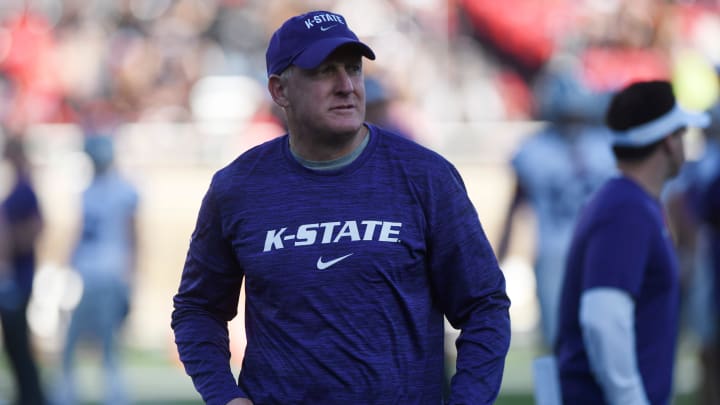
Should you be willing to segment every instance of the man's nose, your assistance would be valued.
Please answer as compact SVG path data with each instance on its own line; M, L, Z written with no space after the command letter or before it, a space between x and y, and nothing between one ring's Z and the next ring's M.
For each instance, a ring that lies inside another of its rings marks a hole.
M352 93L355 89L355 85L352 77L346 69L339 69L336 77L337 81L336 85L337 87L337 91L343 93Z

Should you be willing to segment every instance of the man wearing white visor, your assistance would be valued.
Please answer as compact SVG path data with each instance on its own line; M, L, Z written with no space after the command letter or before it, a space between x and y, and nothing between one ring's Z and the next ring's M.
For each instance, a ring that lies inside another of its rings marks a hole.
M670 404L672 395L673 367L677 339L680 298L678 263L659 199L664 183L678 173L684 161L683 135L689 127L705 127L710 123L707 115L688 112L677 105L671 84L665 81L635 82L615 95L607 111L606 123L613 132L612 144L620 175L610 180L595 194L584 208L575 230L569 254L561 299L559 332L555 347L563 404Z

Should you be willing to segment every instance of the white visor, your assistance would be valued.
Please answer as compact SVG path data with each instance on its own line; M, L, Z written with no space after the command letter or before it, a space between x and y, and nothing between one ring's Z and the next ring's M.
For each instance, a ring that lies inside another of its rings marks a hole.
M637 147L642 147L653 143L669 135L673 132L684 127L691 127L706 128L710 123L710 116L706 113L695 113L685 110L677 104L669 112L645 124L622 131L615 131L612 137L612 146Z

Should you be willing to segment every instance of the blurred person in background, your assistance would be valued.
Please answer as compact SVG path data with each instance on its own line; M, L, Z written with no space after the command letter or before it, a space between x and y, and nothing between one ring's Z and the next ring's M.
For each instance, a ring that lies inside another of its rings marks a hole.
M4 156L14 171L14 183L1 206L0 216L4 224L4 240L7 244L4 249L8 256L7 266L0 284L0 315L2 326L4 347L10 361L15 379L17 391L17 404L30 405L46 403L38 368L34 357L31 337L27 320L27 310L32 291L36 262L36 244L43 227L43 219L38 199L31 180L30 165L28 161L22 136L16 134L12 134L6 138Z
M671 84L666 81L633 82L613 97L606 116L606 123L613 132L612 143L620 175L609 180L596 193L583 209L574 232L569 252L560 305L560 322L555 348L563 403L604 404L669 404L672 396L674 362L679 328L680 294L679 264L659 197L665 183L678 174L685 158L683 135L689 126L705 127L709 120L708 115L688 113L677 105Z
M442 157L391 132L366 122L362 57L374 59L375 55L348 27L344 16L322 10L291 17L273 34L266 55L269 93L286 114L288 134L249 150L225 168L216 173L201 206L174 305L172 324L180 358L204 401L209 404L321 403L440 403L442 399L444 314L462 332L456 342L458 350L457 371L452 380L449 403L492 403L498 395L510 338L509 306L504 279L458 171ZM231 374L227 324L237 313L241 284L245 283L245 318L247 345L238 381Z
M600 125L609 98L606 94L593 92L583 84L578 71L567 60L559 60L548 65L535 84L535 97L537 105L537 117L545 122L538 132L532 134L522 143L510 162L515 175L515 187L502 229L498 251L498 256L501 262L507 258L515 219L521 207L529 204L536 218L537 227L533 263L540 314L541 337L544 350L551 350L556 334L559 297L565 265L565 259L578 213L589 196L607 179L615 173L615 164L609 144L609 132Z
M683 327L698 344L701 373L698 392L699 404L708 405L720 403L720 389L717 385L716 343L714 338L718 332L718 325L715 321L716 317L716 309L713 304L713 267L712 226L705 219L709 212L703 198L715 175L720 172L720 103L716 103L709 111L712 123L703 131L703 152L697 159L686 163L678 176L665 187L662 198L668 214L668 223L674 237L681 270L682 312Z
M0 71L11 82L13 97L5 107L11 112L6 118L8 122L18 126L29 125L40 122L56 122L66 120L63 99L64 95L59 76L60 70L54 58L57 44L51 24L44 14L25 2L17 2L19 10L8 15L0 15L0 32L2 32L2 50L0 54Z
M377 78L366 76L364 82L366 97L366 121L384 128L409 139L413 139L409 132L402 128L400 122L393 116L391 107L393 98L386 86Z
M708 238L709 250L711 254L709 261L711 265L713 281L713 292L712 296L713 312L716 327L715 332L714 358L709 360L715 367L711 369L715 373L710 375L715 378L714 383L707 378L706 379L707 384L712 384L717 390L718 372L717 368L720 363L720 334L717 330L717 327L720 323L720 169L715 172L712 179L701 195L702 219L708 227ZM713 399L717 401L717 392L715 392Z
M99 341L102 351L105 387L105 404L123 404L128 402L124 389L118 363L118 333L129 312L131 289L136 265L137 249L137 220L138 194L134 186L124 178L114 167L114 141L109 135L90 135L86 138L84 148L93 165L94 174L90 184L82 194L82 221L81 232L72 256L72 266L79 274L83 283L82 296L72 315L62 355L62 368L63 376L59 390L60 402L64 404L77 404L78 398L74 370L74 364L77 345L83 337L88 336Z
M701 161L705 163L704 167L707 171L707 181L699 183L696 191L697 199L697 211L700 215L702 244L698 246L700 255L698 259L705 269L709 270L709 277L712 281L711 304L708 316L701 320L715 326L703 336L709 338L704 340L700 355L704 365L703 369L705 373L701 388L704 400L709 404L720 404L720 387L716 386L720 373L718 369L720 365L720 332L717 327L720 323L720 101L711 108L712 124L706 132L706 152Z

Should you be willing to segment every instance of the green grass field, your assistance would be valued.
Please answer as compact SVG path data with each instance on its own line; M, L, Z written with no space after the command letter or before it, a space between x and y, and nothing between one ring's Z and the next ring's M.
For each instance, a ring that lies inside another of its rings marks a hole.
M534 401L531 395L515 394L517 395L504 395L495 402L495 405L533 405ZM136 402L137 405L196 405L202 402L198 401L189 400L187 401L166 401L144 402ZM694 398L691 396L682 396L677 399L674 405L695 405ZM89 404L96 405L93 403L88 403Z
M189 379L181 368L170 360L166 352L153 351L126 350L123 355L123 369L127 388L133 404L142 405L179 405L202 404ZM530 364L535 352L527 346L513 347L507 357L502 391L496 402L497 405L534 405L532 394L532 376L530 372ZM82 404L100 404L102 384L102 374L99 370L99 359L90 352L82 352L77 370L79 389L82 396L86 401ZM4 354L0 350L0 405L8 404L12 396L12 381ZM52 387L57 375L57 361L45 358L42 364L44 382L48 389L48 394L52 398ZM692 394L686 390L675 398L674 405L693 405L697 403ZM681 365L675 374L688 373L686 369ZM684 357L691 357L693 353L687 352Z
M533 405L534 401L532 395L526 394L505 394L501 395L495 403L497 405ZM675 405L694 405L697 403L692 395L683 395L676 398Z

